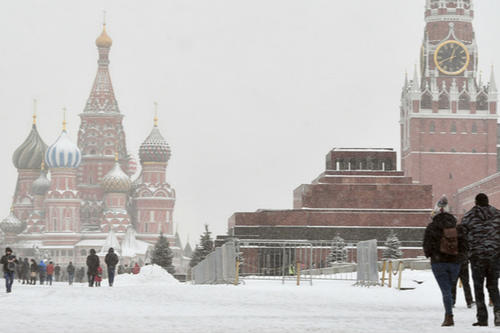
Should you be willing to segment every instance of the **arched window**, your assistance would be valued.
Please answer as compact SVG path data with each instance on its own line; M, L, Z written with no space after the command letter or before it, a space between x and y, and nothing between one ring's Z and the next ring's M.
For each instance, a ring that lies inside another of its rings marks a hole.
M459 98L458 107L459 110L466 110L470 109L470 99L468 94L464 92L464 93L461 94Z
M439 109L449 109L450 107L449 99L447 94L446 93L442 93L439 97Z
M83 249L80 251L81 255L82 256L86 256L87 255L87 251L84 249Z
M479 110L488 110L488 98L486 94L485 93L481 93L477 98L476 105L476 109Z
M423 94L421 100L421 108L424 109L432 109L432 97L430 93L428 92L427 92Z

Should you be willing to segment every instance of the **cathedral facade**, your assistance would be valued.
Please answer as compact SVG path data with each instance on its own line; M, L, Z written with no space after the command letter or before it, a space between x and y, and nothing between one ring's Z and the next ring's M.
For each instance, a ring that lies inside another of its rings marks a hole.
M140 174L132 180L136 170L135 163L127 149L125 132L122 123L124 115L120 111L113 89L109 71L109 54L112 44L104 24L102 33L96 40L98 55L98 69L89 97L82 113L77 143L72 142L68 135L65 121L60 135L52 145L47 146L40 136L37 127L35 114L31 131L26 139L13 154L13 162L19 173L10 215L0 223L0 228L4 234L5 241L17 251L18 256L30 256L42 254L56 262L83 264L90 248L104 252L108 246L114 246L125 259L146 261L152 247L161 233L165 234L176 255L176 264L182 266L184 252L179 237L173 230L173 212L176 198L175 191L166 180L166 170L171 154L170 146L161 134L156 115L152 130L141 145L138 153L141 166Z

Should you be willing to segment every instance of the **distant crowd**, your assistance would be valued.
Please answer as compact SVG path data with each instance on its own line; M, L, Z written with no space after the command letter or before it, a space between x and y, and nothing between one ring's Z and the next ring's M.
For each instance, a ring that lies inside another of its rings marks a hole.
M140 271L140 267L137 263L129 265L118 265L119 259L113 248L109 248L104 260L107 269L104 272L95 250L91 249L86 261L86 267L75 267L71 261L62 268L58 263L54 264L53 261L46 260L41 260L37 263L36 259L22 258L16 258L11 248L7 247L5 250L5 255L1 257L0 262L3 266L3 270L6 283L6 290L9 294L12 290L12 285L16 276L20 284L34 285L37 284L37 279L40 285L52 285L52 281L59 282L67 282L70 286L74 282L83 283L86 274L89 287L100 287L103 278L108 278L109 287L113 286L116 270L118 274L138 274Z

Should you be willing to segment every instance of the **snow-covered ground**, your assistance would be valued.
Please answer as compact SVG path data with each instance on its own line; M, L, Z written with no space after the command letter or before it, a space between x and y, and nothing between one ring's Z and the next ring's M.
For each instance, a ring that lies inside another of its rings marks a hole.
M460 288L455 313L456 326L452 328L441 328L443 308L438 287L430 272L405 271L403 287L417 287L413 290L401 291L384 287L354 287L352 281L314 281L313 286L306 283L298 287L290 280L284 285L279 281L247 281L242 285L195 285L179 283L162 271L150 266L137 275L118 275L113 288L108 288L105 280L101 288L90 288L83 284L68 285L64 283L56 283L52 286L24 286L15 282L12 294L0 293L1 332L83 332L87 333L110 332L187 332L256 332L260 333L275 332L434 332L438 330L450 330L454 332L500 332L500 328L493 328L490 308L490 328L472 328L471 324L475 321L475 309L466 309L462 290ZM413 280L425 281L417 285Z

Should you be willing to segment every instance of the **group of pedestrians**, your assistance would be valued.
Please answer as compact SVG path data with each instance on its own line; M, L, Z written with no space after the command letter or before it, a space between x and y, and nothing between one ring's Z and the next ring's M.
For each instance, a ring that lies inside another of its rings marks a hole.
M16 275L20 283L25 284L35 285L38 277L40 285L46 284L51 285L53 281L62 281L61 267L57 264L55 265L51 260L46 264L46 260L41 260L38 264L34 259L22 258L17 259L10 247L5 248L5 255L1 257L0 262L3 266L3 271L6 284L6 290L9 294L12 290L12 285ZM95 250L91 249L86 261L89 287L100 286L103 276L103 270ZM109 287L113 286L116 269L119 259L113 248L109 248L104 260L107 267L107 272ZM74 281L83 282L85 271L84 267L76 268L71 261L66 268L66 274L69 285L72 285ZM137 274L141 268L136 264L133 273Z
M484 291L485 281L494 312L494 326L500 326L500 300L498 284L500 265L500 211L490 205L488 195L481 193L475 197L475 206L464 215L459 225L456 218L449 211L449 206L446 197L441 198L434 209L432 219L425 231L423 246L426 257L430 258L432 271L441 290L445 312L445 318L441 326L454 326L453 309L456 298L456 287L459 277L462 282L467 305L470 309L474 303L469 285L468 264L470 260L473 281L477 321L472 326L488 326L488 314Z

